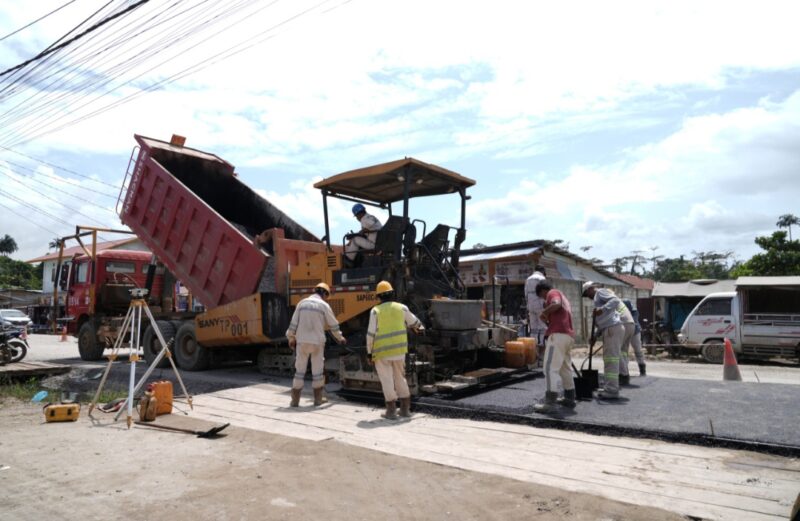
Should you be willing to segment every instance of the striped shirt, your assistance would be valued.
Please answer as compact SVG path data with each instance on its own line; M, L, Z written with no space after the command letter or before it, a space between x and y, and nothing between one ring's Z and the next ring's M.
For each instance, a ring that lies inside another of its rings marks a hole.
M343 340L343 336L340 330L338 322L330 306L319 295L315 293L299 302L296 307L286 334L289 339L295 338L298 343L317 344L326 344L325 331L330 330L333 336L338 340Z

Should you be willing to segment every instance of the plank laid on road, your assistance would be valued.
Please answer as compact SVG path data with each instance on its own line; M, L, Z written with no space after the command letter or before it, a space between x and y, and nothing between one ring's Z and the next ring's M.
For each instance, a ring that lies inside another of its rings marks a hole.
M800 485L800 463L786 459L727 450L664 443L651 440L607 437L513 425L454 419L441 419L418 414L411 421L391 422L379 419L377 410L367 406L338 402L326 407L289 409L287 388L268 384L224 390L195 397L196 415L217 421L229 421L234 425L280 434L315 440L333 439L340 442L402 456L601 496L630 503L658 507L684 514L713 519L741 519L764 520L785 519Z
M64 374L70 372L71 366L67 365L36 361L26 361L22 361L0 366L0 376L12 377L29 376L40 376Z

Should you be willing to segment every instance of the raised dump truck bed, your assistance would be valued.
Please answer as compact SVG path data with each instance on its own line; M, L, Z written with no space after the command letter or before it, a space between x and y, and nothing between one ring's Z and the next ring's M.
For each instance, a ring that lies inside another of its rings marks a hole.
M212 154L135 134L138 145L133 152L123 188L125 196L120 213L121 219L142 241L206 306L213 307L231 302L265 289L261 278L274 279L275 265L270 263L270 256L253 243L253 237L265 229L282 228L286 239L319 242L318 238L239 180L234 173L233 165ZM273 283L270 289L275 291L277 284Z

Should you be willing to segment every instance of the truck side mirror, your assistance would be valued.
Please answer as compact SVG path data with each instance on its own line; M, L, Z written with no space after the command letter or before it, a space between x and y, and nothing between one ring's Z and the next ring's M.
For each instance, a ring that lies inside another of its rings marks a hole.
M64 264L61 266L61 270L59 278L59 288L64 291L66 291L69 285L70 268L70 264Z

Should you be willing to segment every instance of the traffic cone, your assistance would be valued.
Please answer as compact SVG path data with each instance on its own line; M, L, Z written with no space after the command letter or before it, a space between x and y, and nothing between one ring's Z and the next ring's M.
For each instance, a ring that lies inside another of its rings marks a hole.
M61 339L60 337L60 342L66 342L67 340L67 328L65 324L62 328Z
M726 338L724 342L725 349L724 354L724 362L723 381L743 381L738 367L736 359L730 339Z

